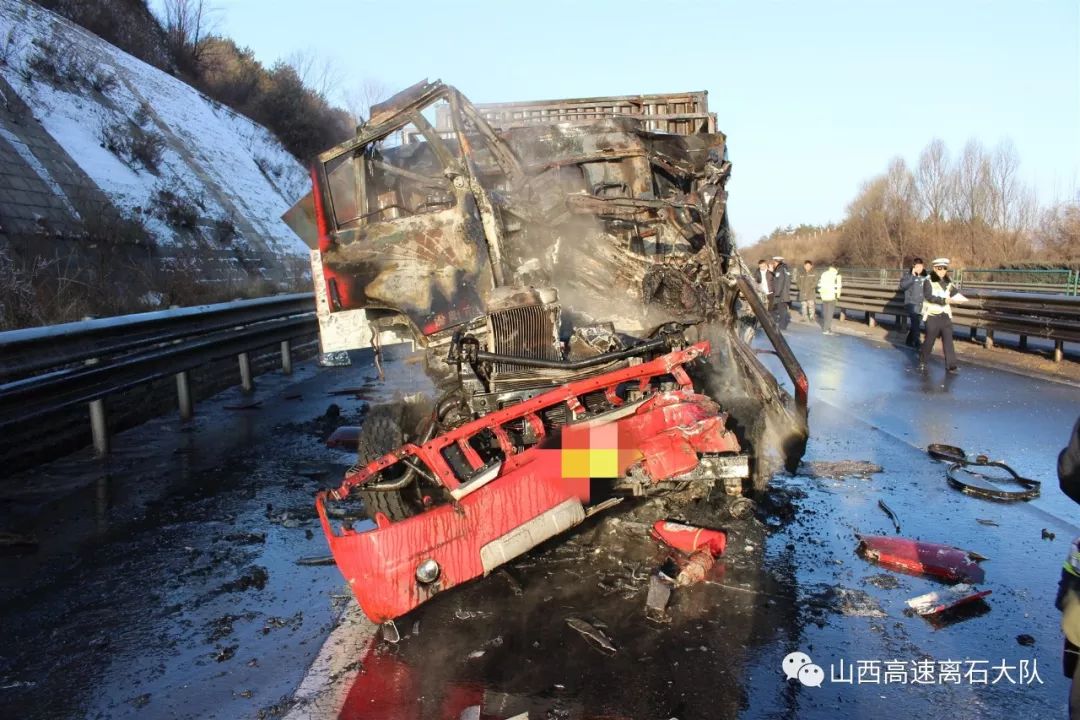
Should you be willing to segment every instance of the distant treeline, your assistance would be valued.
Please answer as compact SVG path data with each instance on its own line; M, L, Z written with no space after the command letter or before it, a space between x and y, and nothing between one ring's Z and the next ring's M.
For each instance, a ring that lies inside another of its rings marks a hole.
M947 256L967 267L1056 267L1075 266L1080 260L1080 193L1071 201L1040 207L1033 191L1018 178L1019 157L1011 142L1004 141L990 151L974 140L968 142L958 157L952 160L944 141L934 139L924 148L914 169L901 158L893 159L884 173L865 181L839 224L778 228L744 251L747 262L779 254L794 262L833 260L843 265L877 267L900 267L915 257Z
M234 41L212 31L213 10L205 0L163 0L160 20L152 13L145 0L37 0L40 5L69 19L136 57L184 80L210 97L261 124L275 134L290 153L305 163L319 152L351 136L355 130L354 116L328 103L324 89L307 87L294 66L280 60L268 69L256 60L251 49L238 47Z

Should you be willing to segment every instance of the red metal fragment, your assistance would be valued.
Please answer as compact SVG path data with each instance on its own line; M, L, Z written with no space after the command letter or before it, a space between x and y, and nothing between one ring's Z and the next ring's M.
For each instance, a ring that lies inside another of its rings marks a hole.
M332 434L327 438L326 443L327 447L345 450L350 450L355 451L358 446L360 430L360 426L341 426L334 430Z
M970 552L947 545L918 541L900 537L860 535L858 550L868 559L884 565L919 574L925 574L956 582L981 583L986 575L978 562L983 557Z

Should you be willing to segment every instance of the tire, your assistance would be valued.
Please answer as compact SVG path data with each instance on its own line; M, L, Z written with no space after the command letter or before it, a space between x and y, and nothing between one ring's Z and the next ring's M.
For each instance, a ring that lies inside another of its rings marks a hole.
M400 407L390 406L378 406L369 413L361 428L358 444L358 464L364 465L378 459L387 453L401 446L406 440L402 425L402 411ZM416 481L402 489L391 491L357 491L358 496L362 501L368 517L374 520L376 513L381 512L394 522L411 517L419 512L422 506ZM405 466L400 465L394 468L380 473L379 480L384 482L399 479L405 471Z

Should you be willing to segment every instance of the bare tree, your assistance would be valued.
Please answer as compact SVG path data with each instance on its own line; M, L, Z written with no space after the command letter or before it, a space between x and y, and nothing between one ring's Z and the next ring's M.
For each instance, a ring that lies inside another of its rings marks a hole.
M292 53L285 59L285 63L293 69L302 82L304 86L326 99L341 89L344 72L336 57L323 54L312 48L299 50Z
M361 125L370 118L371 107L386 99L392 94L390 87L380 80L371 77L367 77L358 83L346 89L343 93L343 97L346 109L352 117L354 124Z
M926 217L933 225L938 236L940 233L940 224L944 220L949 200L950 188L950 177L948 152L945 142L935 137L922 151L916 173L916 186L919 200Z
M916 209L917 203L917 196L915 180L902 157L897 157L891 161L885 176L885 186L884 207L886 215L886 239L897 263L905 262L909 248L911 232L917 219Z
M175 57L185 58L196 66L199 64L206 39L214 32L218 17L218 9L206 0L162 0L160 17Z
M1080 256L1080 191L1072 203L1061 203L1049 208L1042 214L1037 232L1040 250L1051 259L1073 261Z
M1013 231L1018 230L1016 224L1019 196L1021 190L1017 176L1019 157L1011 140L1005 139L999 143L990 159L989 170L989 181L992 228Z

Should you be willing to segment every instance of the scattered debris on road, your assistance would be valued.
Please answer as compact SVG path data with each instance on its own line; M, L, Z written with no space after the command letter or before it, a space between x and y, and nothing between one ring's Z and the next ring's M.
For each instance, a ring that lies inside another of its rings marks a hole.
M326 440L327 447L351 451L355 451L358 445L360 434L360 426L354 426L350 425L337 427Z
M886 566L919 574L925 574L956 582L980 583L984 580L985 572L977 563L987 558L976 553L941 544L918 541L900 537L859 535L858 551L867 559Z
M675 583L676 587L683 587L701 582L705 579L707 573L715 565L715 557L709 549L702 549L693 552L677 576Z
M927 451L934 459L951 463L946 471L946 479L950 486L967 494L986 499L1006 501L1028 500L1040 496L1041 482L1023 477L1004 462L991 460L983 454L970 458L962 448L943 444L932 444L927 447ZM997 468L1005 471L1009 476L993 475L972 468ZM1001 488L1001 484L1020 486L1019 490Z
M907 600L906 604L917 614L923 616L936 614L960 605L980 600L990 595L992 591L988 590L980 591L971 584L961 583L945 589L931 592Z
M723 531L695 526L671 520L660 520L653 524L650 532L654 538L684 553L693 553L700 549L707 549L714 557L722 554L726 547L727 540L726 535Z
M262 402L261 400L257 401L252 401L223 406L224 409L229 410L253 410L261 408Z
M332 555L327 555L323 556L319 556L301 557L296 560L296 564L302 566L326 566L334 564L334 559Z
M895 528L895 531L899 534L901 531L900 523L896 514L884 501L879 499L878 504L879 508L887 515L892 522Z
M797 475L813 478L822 479L843 480L849 477L867 480L873 475L883 472L883 468L879 465L868 461L848 460L841 461L811 461L801 463Z
M589 641L590 645L608 654L615 654L617 649L611 639L597 625L576 617L570 617L566 619L566 624Z

